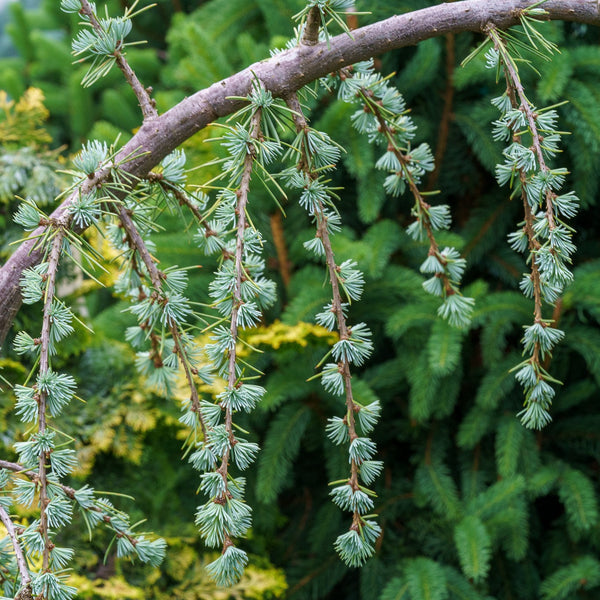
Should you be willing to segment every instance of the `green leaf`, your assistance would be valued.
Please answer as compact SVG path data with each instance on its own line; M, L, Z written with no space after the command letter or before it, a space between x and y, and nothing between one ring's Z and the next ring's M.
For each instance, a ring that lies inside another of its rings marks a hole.
M573 60L569 50L564 50L560 53L553 56L551 61L540 63L540 76L537 88L538 97L542 103L551 103L561 100L565 89L573 73L574 67Z
M498 113L494 107L490 104L483 104L479 102L468 107L463 105L463 109L457 112L455 116L455 121L468 141L477 157L481 163L490 173L494 173L496 165L503 162L500 146L494 142L490 134L492 121L498 117Z
M446 465L439 461L429 463L425 462L420 465L415 474L415 490L417 494L421 494L427 503L431 505L435 512L442 516L452 520L458 517L461 511L461 506L455 482L451 475Z
M490 568L491 550L491 540L486 528L480 519L472 514L464 518L455 526L454 533L454 538L461 566L465 576L472 580L476 583L485 579Z
M432 38L419 44L414 55L409 61L405 63L402 70L399 75L396 85L408 98L413 97L423 90L428 89L439 74L439 68L442 56L442 43L440 39Z
M405 578L407 582L411 600L445 600L448 596L445 573L440 564L428 558L423 557L419 557L406 562L404 568Z
M293 483L288 479L292 462L298 454L302 437L310 418L310 410L306 406L293 403L283 407L273 420L269 428L258 463L258 467L256 493L259 500L263 502L272 502L281 490Z
M476 394L475 401L476 405L486 410L494 410L499 406L503 398L509 395L514 388L516 382L514 374L509 371L518 363L519 355L513 354L493 366L482 379Z
M452 567L444 567L444 568L450 600L492 600L491 598L485 597L473 587L470 582L465 579L465 577Z
M521 475L496 482L468 503L466 513L480 517L484 523L498 513L503 511L511 502L520 499L525 488L525 480Z
M596 495L594 486L590 479L580 471L576 469L567 467L558 480L558 494L565 508L568 520L575 533L586 532L598 522L598 508Z
M435 375L447 375L453 372L456 368L460 361L462 341L464 337L463 331L449 325L446 321L439 320L434 323L427 343L428 361L431 372Z
M497 430L496 437L496 462L498 475L503 478L508 478L514 476L517 472L517 467L520 455L522 445L526 430L515 416L505 416L500 419Z
M543 600L566 600L574 598L574 593L580 589L589 590L597 587L600 583L600 563L595 557L588 555L577 558L573 563L559 569L549 577L544 580L540 588Z
M404 578L395 577L387 583L378 599L381 600L409 600L410 598L408 584Z
M411 328L429 324L437 319L434 302L430 301L417 304L408 304L399 308L388 320L386 324L386 332L393 338L399 338L407 331Z
M490 430L494 422L493 414L480 406L476 405L471 407L465 416L462 420L458 429L457 438L457 443L459 447L466 449L473 449Z
M565 343L573 350L581 355L584 359L597 384L600 385L600 331L589 327L577 326L569 329L568 334L565 338Z

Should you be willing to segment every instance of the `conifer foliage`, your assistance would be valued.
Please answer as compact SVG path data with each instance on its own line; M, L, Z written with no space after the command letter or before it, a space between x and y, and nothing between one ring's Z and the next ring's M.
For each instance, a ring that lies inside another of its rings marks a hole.
M243 595L257 553L285 570L289 598L522 598L567 599L600 587L598 551L598 421L600 287L592 221L598 185L590 180L600 160L598 33L576 24L546 23L552 7L543 1L523 3L516 28L504 30L490 21L482 29L483 39L446 33L444 53L437 39L375 60L373 56L276 95L252 68L247 94L226 96L228 120L216 120L201 149L192 140L155 160L139 147L124 153L118 130L129 140L131 126L115 117L57 170L58 153L49 152L42 92L32 86L19 102L0 90L0 214L15 211L5 241L24 235L33 252L17 283L25 306L5 347L2 417L12 437L0 461L0 581L3 599L66 600L77 597L77 526L107 542L106 555L147 565L146 596L160 598L172 595L160 574L168 554L167 541L121 508L122 488L101 492L77 478L88 446L111 452L96 430L111 431L117 421L98 405L94 434L76 430L86 401L126 404L124 419L158 457L151 435L162 427L184 441L176 469L185 469L194 533L208 550L203 572L218 586ZM118 3L60 0L62 15L75 29L70 42L80 81L69 92L80 102L89 89L100 88L107 103L119 70L139 108L142 133L159 122L160 105L245 65L263 47L252 38L267 28L273 40L272 64L318 46L327 54L338 38L354 40L356 21L380 18L389 6L374 2L368 15L355 0L299 0L284 8L274 0L210 0L184 19L172 20L162 96L144 85L129 59L136 56L136 23L149 17L151 7L136 0L117 15ZM113 286L109 306L77 300L86 285L99 298L106 281ZM87 371L115 359L115 377L124 387ZM152 521L180 529L182 518L169 509ZM286 586L277 585L242 597L280 597ZM432 3L416 0L395 5L399 13ZM32 37L23 11L15 29ZM83 133L75 117L64 136ZM54 198L63 206L50 213Z

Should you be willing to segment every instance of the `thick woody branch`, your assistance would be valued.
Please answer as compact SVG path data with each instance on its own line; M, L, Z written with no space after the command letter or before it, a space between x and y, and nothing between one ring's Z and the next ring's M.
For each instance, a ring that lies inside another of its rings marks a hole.
M341 68L395 49L415 44L429 38L467 31L481 32L491 23L501 30L518 23L520 12L532 4L532 0L464 0L459 2L441 4L417 11L393 17L353 31L353 37L343 34L330 39L328 43L320 43L313 46L302 45L255 64L236 74L190 96L162 115L145 121L138 132L117 156L117 162L137 152L137 157L123 165L121 170L142 178L168 154L197 132L220 117L233 113L244 105L243 99L252 89L253 82L259 79L274 96L283 97L298 90L304 85ZM0 271L0 343L4 339L21 305L21 297L18 282L23 270L36 264L41 260L41 253L35 250L35 239L22 244ZM549 0L543 5L548 14L548 18L600 25L600 11L596 0ZM111 172L104 171L85 184L90 187L108 179ZM52 214L56 218L63 214L77 194L73 194ZM41 234L40 229L32 235Z

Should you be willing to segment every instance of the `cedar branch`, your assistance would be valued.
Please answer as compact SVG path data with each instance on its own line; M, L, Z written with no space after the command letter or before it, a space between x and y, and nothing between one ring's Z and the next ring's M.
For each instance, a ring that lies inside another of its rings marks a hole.
M235 98L245 98L258 78L275 97L284 97L322 76L359 61L399 48L415 44L423 40L448 34L469 31L483 32L490 23L502 30L519 22L519 12L532 4L532 0L464 0L459 2L441 4L390 18L355 30L352 37L344 34L331 38L328 43L297 47L255 64L187 98L162 115L144 122L136 135L126 144L117 157L117 162L136 153L136 157L128 161L121 170L142 178L167 155L193 135L220 117L227 116L242 107L245 102ZM27 241L22 244L0 270L0 344L4 340L22 302L19 285L19 279L23 270L42 261L42 252L36 249L36 238L43 232L39 228ZM600 11L596 0L549 0L543 4L550 20L561 20L600 25ZM79 194L78 189L57 208L51 217L60 218ZM87 181L81 191L108 180L111 170L106 170Z

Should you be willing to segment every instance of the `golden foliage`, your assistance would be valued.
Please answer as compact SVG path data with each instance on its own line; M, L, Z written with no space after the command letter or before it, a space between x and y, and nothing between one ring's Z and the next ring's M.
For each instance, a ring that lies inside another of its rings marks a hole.
M42 90L30 86L18 101L9 100L6 92L0 89L0 145L9 146L41 146L51 142L50 134L42 127L50 114L44 104L44 96Z
M69 579L68 583L78 588L78 593L77 597L83 600L142 600L145 598L144 589L130 585L120 576L114 576L107 579L97 579L92 581L82 576L72 574Z
M311 339L322 338L329 344L333 344L338 341L338 337L336 333L330 331L322 326L301 321L293 325L288 325L276 319L273 324L265 327L259 327L252 330L245 338L248 343L253 346L265 345L277 350L284 344L295 344L301 347L306 347Z

